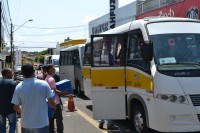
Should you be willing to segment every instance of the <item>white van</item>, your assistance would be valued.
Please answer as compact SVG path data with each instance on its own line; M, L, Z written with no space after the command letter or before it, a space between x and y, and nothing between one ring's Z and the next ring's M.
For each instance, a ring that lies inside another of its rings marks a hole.
M46 55L44 58L44 65L46 65L50 64L54 65L54 66L56 70L56 74L59 75L59 59L60 55Z

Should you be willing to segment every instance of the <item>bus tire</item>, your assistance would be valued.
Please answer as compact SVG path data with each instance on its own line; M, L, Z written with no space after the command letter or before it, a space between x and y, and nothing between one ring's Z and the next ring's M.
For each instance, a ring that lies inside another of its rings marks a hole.
M134 133L147 133L147 129L146 118L143 106L141 104L137 104L132 107L131 122Z

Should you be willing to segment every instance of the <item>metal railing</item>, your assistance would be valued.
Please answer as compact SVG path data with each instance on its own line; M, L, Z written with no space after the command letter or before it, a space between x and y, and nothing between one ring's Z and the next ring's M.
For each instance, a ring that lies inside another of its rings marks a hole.
M172 4L184 1L185 0L147 0L144 2L138 1L137 4L137 14L144 13L158 8L166 6Z

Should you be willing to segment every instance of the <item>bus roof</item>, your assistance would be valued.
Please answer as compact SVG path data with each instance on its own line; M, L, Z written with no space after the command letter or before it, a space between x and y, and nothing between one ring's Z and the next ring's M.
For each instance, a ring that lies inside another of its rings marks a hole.
M188 22L200 22L200 20L187 18L170 17L160 17L154 16L156 17L152 16L154 17L147 17L142 19L136 20L133 21L120 26L105 32L101 33L102 34L118 34L128 32L130 30L137 29L137 28L142 26L140 25L144 25L149 23L162 22L173 22L177 21Z
M60 45L61 48L71 47L72 46L81 44L85 44L86 40L87 39L72 39L74 40L69 40L62 43Z
M69 51L79 49L85 46L85 44L79 44L77 45L68 47L61 50L62 51Z
M133 22L129 22L125 24L115 28L102 33L99 35L110 34L118 34L125 33L129 31L138 29L142 27L143 28L142 31L146 31L145 29L145 25L149 23L166 22L196 22L200 23L200 20L187 18L170 17L156 17L152 16L154 17L147 17L142 19L131 21ZM145 40L149 37L145 36L144 35L144 40ZM89 39L86 44L86 45L90 43ZM142 34L145 35L147 34Z

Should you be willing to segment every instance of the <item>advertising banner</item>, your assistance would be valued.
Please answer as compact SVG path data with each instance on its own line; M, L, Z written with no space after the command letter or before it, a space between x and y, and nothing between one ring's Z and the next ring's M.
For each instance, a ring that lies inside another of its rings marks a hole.
M158 8L154 10L144 13L140 14L136 16L136 19L141 19L147 17L153 16L168 17L180 17L187 18L200 19L200 0L184 0L178 3L172 4L171 4L167 6L160 8Z

